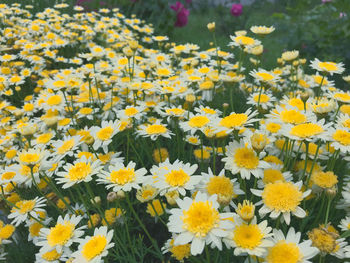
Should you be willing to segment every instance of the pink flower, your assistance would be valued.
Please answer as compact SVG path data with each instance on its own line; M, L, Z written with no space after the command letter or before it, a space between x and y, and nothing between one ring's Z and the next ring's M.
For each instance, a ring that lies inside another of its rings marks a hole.
M332 0L322 0L323 5L324 4L330 2L332 2Z
M243 10L243 6L241 4L237 3L238 4L233 4L231 8L231 14L236 17L238 17L242 14Z
M174 10L176 13L176 17L177 19L174 25L176 27L181 27L185 26L188 22L188 17L190 13L191 12L187 9L185 7L181 2L178 1L174 4L176 5L171 5L170 8Z

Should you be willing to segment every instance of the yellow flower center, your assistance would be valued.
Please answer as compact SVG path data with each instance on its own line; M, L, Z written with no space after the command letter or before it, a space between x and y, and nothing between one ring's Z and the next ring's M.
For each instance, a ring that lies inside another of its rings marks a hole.
M33 163L31 164L38 162L40 159L40 154L36 153L22 153L24 154L20 154L19 158L20 162L25 163Z
M260 229L259 229L258 225L254 224L250 225L246 224L243 224L235 228L233 239L237 246L242 248L249 249L253 249L259 246L262 242L262 240L264 236Z
M18 152L14 149L11 150L10 149L7 153L6 151L6 158L11 159L15 157L17 153Z
M337 130L333 135L333 139L342 144L346 146L350 145L350 133L347 131L341 130Z
M77 163L69 169L68 173L66 176L66 178L70 179L72 181L77 181L85 179L91 172L92 170L90 166L90 163L86 164L85 162L81 162Z
M253 203L248 201L249 200L245 200L244 199L243 204L238 204L238 209L237 207L236 212L243 220L247 221L252 219L254 215L255 209L255 207Z
M71 149L72 149L75 143L74 139L72 139L65 141L62 145L62 146L57 149L57 151L59 154L63 154L70 150Z
M85 108L81 108L79 111L81 114L86 115L91 114L93 110L91 108L83 107Z
M262 181L263 179L264 184L273 183L277 181L285 181L285 180L281 171L277 169L265 169L264 171L264 175Z
M54 250L47 252L42 255L42 258L47 261L54 261L60 258L62 254L62 253L59 254L56 250L55 248Z
M220 219L218 211L212 206L211 202L207 201L206 202L201 201L197 202L193 202L187 211L184 211L184 215L182 219L184 224L184 228L198 237L205 237L213 228L217 227Z
M242 36L238 36L235 38L235 42L242 45L253 45L255 42L253 38L241 35Z
M298 246L294 243L287 243L283 240L281 240L268 250L268 254L266 258L267 262L270 263L297 263L301 261L303 256Z
M107 240L105 236L100 235L92 237L83 247L82 250L82 254L85 259L89 261L91 260L102 253L104 250L107 244Z
M334 71L338 70L337 64L333 62L319 62L318 66L322 69L328 71Z
M345 101L350 101L350 95L347 93L336 93L334 96L335 99Z
M146 128L146 132L149 134L159 134L166 133L167 131L166 127L162 125L154 124L155 125L150 125Z
M45 144L52 138L52 134L50 133L45 133L47 134L42 134L38 136L36 140L37 142L37 143L41 144Z
M34 223L29 227L29 231L31 235L31 236L35 237L33 236L39 236L40 229L43 227L40 223L36 222Z
M75 229L75 225L69 221L66 221L62 224L59 223L55 226L51 228L49 233L47 236L48 244L52 247L58 245L64 245L70 240L73 235Z
M337 244L335 235L332 233L322 228L315 228L310 232L308 234L309 240L310 238L312 242L312 246L317 247L321 252L328 253L332 253L336 247Z
M173 246L173 243L172 246L169 250L172 254L172 258L173 256L176 260L181 261L185 258L189 257L190 255L190 244L181 245ZM174 242L172 239L172 243Z
M215 176L211 178L207 184L207 190L210 196L211 195L216 194L218 195L219 203L221 203L219 199L226 199L221 201L229 201L233 198L235 194L234 191L233 184L230 180L230 179L224 176Z
M16 174L15 172L6 172L2 174L1 177L2 180L9 180L13 178Z
M281 125L277 123L269 123L266 125L266 129L270 132L272 133L276 133L281 129Z
M112 135L114 130L111 126L106 126L108 127L102 128L96 133L96 135L98 139L103 141L108 140L110 139Z
M184 114L185 110L180 108L174 108L170 109L166 109L166 113L169 114L180 115Z
M25 214L33 210L35 206L36 202L32 200L24 200L20 201L15 204L17 206L13 208L12 211L17 211L21 214Z
M260 103L267 103L270 99L270 97L269 96L265 94L261 94L260 97ZM253 99L254 99L255 102L259 102L259 95L255 95Z
M300 124L306 122L306 116L298 111L294 110L285 110L280 113L280 117L283 122L294 124Z
M314 183L320 187L325 188L330 188L337 184L338 182L337 176L331 171L325 172L320 171L313 173L311 178Z
M139 112L136 108L132 107L125 109L125 111L124 111L126 116L131 117L135 115Z
M303 138L305 138L317 135L323 132L324 131L322 127L320 125L312 123L303 123L305 124L300 124L295 126L291 129L290 134L296 136Z
M189 126L193 128L200 128L204 126L210 122L209 118L205 116L194 116L196 117L192 117L188 122Z
M178 169L180 170L174 170L169 173L165 174L165 180L168 184L172 186L172 187L183 186L190 180L190 176L182 169Z
M33 111L34 107L34 104L30 103L26 104L23 106L24 111L30 112L28 111Z
M120 185L124 185L135 180L135 173L134 168L123 168L117 171L112 171L109 178L111 182L116 183Z
M253 169L257 168L257 167L259 163L259 159L256 155L254 151L252 149L244 148L241 148L237 149L234 155L234 161L239 168Z
M229 128L239 127L243 125L247 122L248 118L248 116L247 115L242 113L238 114L237 113L233 113L228 116L223 118L220 122L219 125L224 127Z
M57 95L52 95L54 96L51 96L48 98L46 103L51 106L55 105L59 105L62 101L62 100L61 96Z
M268 73L264 72L257 72L256 75L257 75L262 79L265 81L270 81L274 79L274 76Z
M262 198L265 205L269 208L273 210L284 212L295 211L297 207L303 199L301 191L293 184L289 182L284 182L278 181L278 182L267 184L264 189L262 194Z
M12 225L8 224L2 227L0 227L0 239L6 239L10 238L15 230L15 227Z

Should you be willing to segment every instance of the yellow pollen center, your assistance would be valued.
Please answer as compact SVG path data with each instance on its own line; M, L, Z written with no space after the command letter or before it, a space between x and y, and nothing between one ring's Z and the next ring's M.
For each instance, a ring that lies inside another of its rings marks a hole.
M61 96L57 95L52 95L54 96L49 97L46 102L47 104L51 106L55 105L59 105L62 101L62 100Z
M270 97L269 96L265 94L261 94L260 97L260 103L267 103L270 99ZM255 102L259 102L259 95L255 95L253 99L254 99Z
M120 185L124 185L135 180L135 173L134 168L123 168L117 171L112 171L110 175L110 181L114 183L116 183Z
M201 128L210 122L209 118L205 116L194 116L196 117L192 117L188 122L189 126L193 128Z
M307 123L303 124L300 124L295 126L291 129L290 134L296 136L303 138L305 138L317 135L323 132L324 131L322 127L320 125L312 123Z
M131 117L135 115L139 112L136 108L130 107L132 108L129 108L125 109L125 115Z
M259 159L256 155L254 151L252 149L244 148L241 148L237 149L234 155L234 161L238 167L243 168L250 169L256 169L259 163Z
M230 180L229 178L222 176L215 176L211 178L207 184L207 190L209 194L210 195L217 194L218 196L222 196L228 198L226 199L230 199L234 197L234 191L233 184Z
M262 194L262 198L265 205L272 210L274 210L282 212L286 212L295 211L297 207L303 199L301 191L296 186L289 182L283 182L279 181L274 183L268 184L265 187Z
M281 240L268 250L268 254L266 258L267 262L270 263L296 263L301 262L302 257L303 257L299 248L295 243L287 243L283 240Z
M149 134L159 134L166 133L167 131L166 127L162 126L164 125L153 124L155 125L150 125L146 128L146 132Z
M346 131L342 130L337 130L333 135L333 139L342 144L342 145L346 145L346 146L350 145L350 133Z
M83 162L79 162L81 163L77 163L69 169L68 173L66 176L66 178L68 178L72 181L77 181L85 179L91 172L92 170L90 166L90 163L87 164Z
M337 63L331 62L321 62L317 65L321 68L327 71L334 71L338 70L338 68L336 64Z
M281 112L280 117L283 122L294 124L300 124L306 122L306 116L298 111L294 110L285 110Z
M190 176L185 172L184 173L183 169L179 169L181 170L174 170L167 174L165 174L165 180L168 184L172 186L172 187L183 186L190 180Z
M99 235L100 236L95 236L90 239L83 247L82 249L82 253L83 257L89 261L91 260L102 253L104 250L107 244L107 240L105 236Z
M265 81L270 81L274 79L274 76L268 73L264 72L257 72L256 75L257 75Z
M74 144L75 144L74 139L70 139L72 140L65 141L62 145L62 146L57 149L57 151L59 154L63 154L67 152L68 151L73 148Z
M221 120L219 125L228 128L232 128L239 127L243 125L247 122L248 118L249 117L245 114L241 113L241 114L234 113L230 115L226 117L225 117Z
M19 211L20 214L25 214L33 210L35 206L35 201L31 200L24 200L20 201L15 204L17 206L12 209L15 211ZM17 207L19 208L16 208Z
M234 230L234 233L233 240L236 244L238 248L239 247L247 249L253 249L257 247L261 244L263 238L263 234L259 228L258 225L254 224L251 225L243 224L239 226Z
M47 236L48 244L52 247L58 245L64 245L70 240L73 235L75 227L75 225L68 221L66 221L62 224L59 223L55 226L51 228L49 233Z
M24 153L19 156L19 158L20 162L27 163L35 163L39 161L40 159L40 154L34 153L33 154L29 153Z
M265 169L263 179L262 179L264 184L273 183L277 181L285 181L285 180L281 171L276 169Z
M96 134L96 135L98 139L103 141L108 140L110 139L113 133L114 129L112 127L108 126L104 128L101 128Z
M182 219L184 224L184 228L198 237L204 237L214 228L218 226L219 218L219 213L212 205L209 201L204 202L200 201L198 202L193 202L189 209L186 211L184 211Z
M63 253L59 254L56 250L55 248L54 250L47 252L42 255L42 258L47 261L54 261L60 258L62 254Z

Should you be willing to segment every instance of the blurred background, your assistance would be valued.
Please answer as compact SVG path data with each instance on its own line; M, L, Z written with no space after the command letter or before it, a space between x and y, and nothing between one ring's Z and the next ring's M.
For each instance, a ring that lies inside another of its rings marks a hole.
M55 4L64 2L70 5L66 12L73 12L72 6L77 5L83 6L86 12L96 11L102 8L112 9L117 8L128 17L135 16L146 21L154 26L156 35L168 35L171 41L178 43L192 43L200 45L204 49L209 48L212 37L206 26L210 22L216 22L216 34L218 45L224 50L229 50L227 45L230 40L229 36L238 30L247 30L254 25L275 26L275 32L264 40L264 52L269 53L265 58L264 64L268 67L276 64L276 59L283 51L296 49L300 51L302 57L333 61L337 62L341 61L348 65L350 61L350 0L237 0L233 1L225 0L181 0L177 1L159 0L68 0L64 1L50 0L20 0L21 4L33 5L32 12L35 13ZM12 0L2 0L1 2L12 4L16 2Z

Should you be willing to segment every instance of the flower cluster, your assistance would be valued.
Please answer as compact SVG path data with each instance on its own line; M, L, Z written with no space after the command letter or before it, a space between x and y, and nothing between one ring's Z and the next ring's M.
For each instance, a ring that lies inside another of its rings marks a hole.
M75 6L73 16L65 13L66 4L58 4L32 16L28 6L0 4L2 27L0 63L0 151L1 155L0 182L1 187L0 260L36 262L167 262L171 260L198 262L231 262L306 263L315 260L322 262L342 262L350 257L350 180L348 163L350 150L350 93L336 87L333 76L345 72L345 64L315 59L308 63L296 50L283 52L275 68L265 69L261 60L264 37L274 31L275 27L253 26L249 31L238 31L231 36L230 53L217 47L202 51L198 45L169 43L166 36L155 35L153 28L135 17L127 18L116 9L101 9L96 12L83 12L83 7ZM215 34L215 22L207 27ZM349 84L350 77L344 75L343 80Z

